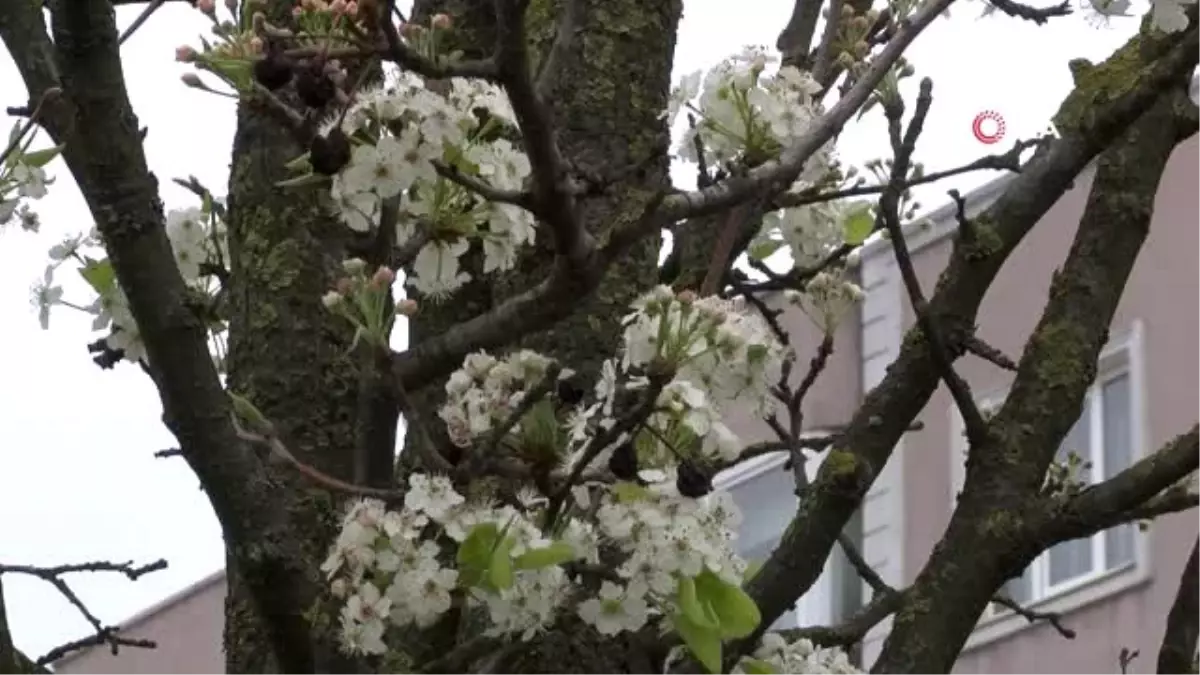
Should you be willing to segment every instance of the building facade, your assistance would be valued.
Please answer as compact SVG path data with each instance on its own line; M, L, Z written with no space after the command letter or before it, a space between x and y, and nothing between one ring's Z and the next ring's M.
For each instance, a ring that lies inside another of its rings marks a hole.
M1200 295L1197 274L1200 139L1193 137L1177 148L1162 178L1149 236L1125 289L1086 409L1064 443L1063 452L1071 451L1092 462L1092 478L1105 479L1195 424L1200 403L1196 375L1200 368ZM1069 642L1046 624L1031 624L1010 612L993 609L984 614L954 669L961 673L1049 672L1054 673L1117 672L1121 648L1141 651L1128 672L1151 672L1186 557L1199 531L1195 512L1162 517L1144 532L1130 525L1058 546L1044 554L1006 591L1031 609L1060 612L1077 637ZM898 587L913 581L947 525L962 478L965 445L956 409L944 388L937 391L919 417L924 427L904 437L847 531L884 580ZM839 327L830 364L804 402L806 432L821 435L848 421L864 395L882 379L914 317L887 242L877 241L864 246L857 271L866 296L859 309ZM55 665L63 673L222 672L221 633L225 584L220 572L123 624L129 633L159 641L158 650L123 650L115 658L103 647L78 653ZM1079 224L1092 176L1086 171L1013 253L989 291L978 314L979 336L1011 357L1018 358L1042 311L1052 273L1062 264ZM797 508L791 475L782 470L783 455L761 457L718 476L717 487L729 490L746 514L738 542L744 556L752 560L769 554ZM821 578L780 626L813 625L838 621L871 595L836 550ZM910 250L924 289L931 290L948 258L957 225L950 207L935 212L909 232ZM956 364L985 411L1002 402L1012 375L971 355ZM821 336L799 311L783 316L803 365L816 348ZM967 195L968 216L987 207L1004 188L1003 178ZM889 630L886 621L869 634L863 646L863 660L871 664ZM766 440L766 427L748 414L731 425L750 440ZM815 474L820 454L807 467Z

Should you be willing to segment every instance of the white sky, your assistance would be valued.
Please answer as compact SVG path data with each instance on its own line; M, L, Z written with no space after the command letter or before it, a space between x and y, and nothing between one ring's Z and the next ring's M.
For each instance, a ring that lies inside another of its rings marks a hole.
M181 459L155 459L152 452L176 445L160 420L161 408L151 381L137 368L123 363L112 371L101 371L89 359L90 318L60 307L46 332L40 329L27 291L46 265L46 250L64 235L89 229L92 218L63 164L57 160L47 168L60 179L47 198L33 204L44 222L41 235L27 234L12 226L0 236L0 355L0 562L47 565L103 559L145 562L166 557L171 567L132 583L119 575L80 576L73 585L99 618L114 624L223 566L221 533L195 477ZM980 0L964 0L956 5L951 19L936 22L909 53L918 73L909 86L910 95L921 75L934 78L934 104L916 155L931 171L963 164L1041 132L1071 84L1066 62L1075 56L1101 60L1136 31L1136 18L1116 19L1109 26L1095 27L1087 22L1088 9L1041 27L999 15L979 21ZM216 192L224 193L235 121L232 102L186 88L177 79L186 69L173 62L173 48L206 30L205 20L183 3L170 3L124 47L127 84L141 124L150 127L144 147L168 208L194 205L195 201L169 179L193 174ZM687 0L677 51L676 75L707 67L746 44L772 45L790 13L791 0L752 0L735 8L720 0ZM87 632L89 627L51 587L36 580L6 574L4 584L9 618L18 645L33 657ZM882 116L873 110L865 122L845 131L838 147L842 159L854 163L888 154ZM1007 123L1007 138L997 146L984 146L971 135L972 120L982 110L998 111ZM0 58L0 106L24 104L24 88L6 52ZM928 208L943 202L946 189L970 190L990 177L978 174L946 182L920 195ZM67 298L88 302L80 285L67 285ZM119 21L127 25L141 8L120 7ZM677 173L691 187L691 171Z

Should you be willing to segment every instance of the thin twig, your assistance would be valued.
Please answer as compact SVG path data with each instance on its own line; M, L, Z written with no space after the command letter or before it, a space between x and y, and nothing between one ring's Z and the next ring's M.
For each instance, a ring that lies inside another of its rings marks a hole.
M1002 606L1025 618L1028 622L1033 623L1040 621L1044 621L1048 623L1066 639L1074 639L1077 635L1072 629L1068 628L1061 623L1061 614L1054 612L1043 612L1027 609L1008 597L1001 594L997 594L992 597L991 602Z

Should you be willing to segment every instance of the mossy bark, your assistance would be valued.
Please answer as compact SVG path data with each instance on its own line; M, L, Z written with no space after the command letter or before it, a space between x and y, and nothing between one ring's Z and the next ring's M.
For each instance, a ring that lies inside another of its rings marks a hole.
M228 386L254 403L273 424L297 458L333 476L349 479L353 473L358 368L347 352L352 335L348 325L321 306L320 295L333 286L346 253L349 232L329 211L320 190L281 189L275 184L289 176L284 164L306 151L277 117L250 101L239 106L228 191L230 256ZM279 466L274 477L292 488L274 493L288 495L286 508L302 527L288 533L302 558L294 562L320 588L319 566L336 531L339 509L333 497L298 478L293 470ZM278 669L263 641L267 627L250 597L246 580L234 562L237 552L231 547L226 558L229 589L226 606L225 647L228 672L273 672ZM314 665L320 670L347 667L326 649L315 648ZM270 6L275 13L286 11L290 3L279 1ZM275 542L241 542L234 545L271 547ZM329 640L314 636L316 645Z

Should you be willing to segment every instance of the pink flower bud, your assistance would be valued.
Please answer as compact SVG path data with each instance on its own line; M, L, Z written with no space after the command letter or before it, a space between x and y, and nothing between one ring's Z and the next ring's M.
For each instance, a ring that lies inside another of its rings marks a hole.
M358 3L354 0L350 0L346 5L345 14L351 17L357 17L358 13L359 7Z
M333 0L329 7L330 11L335 14L340 15L345 13L346 7L346 0Z
M689 289L686 289L676 294L679 301L686 304L690 304L696 300L697 296L695 292Z
M203 90L207 90L207 88L197 74L188 72L182 75L181 80L186 86Z
M335 290L343 296L352 293L354 286L353 280L344 277L338 280L335 285Z
M435 29L442 30L446 30L452 27L452 21L450 16L444 13L439 13L432 16L431 24Z
M402 299L396 303L395 312L399 315L410 317L416 314L418 308L418 304L415 300L409 299Z
M197 0L196 6L200 11L207 15L211 15L215 13L215 0Z
M249 51L254 54L262 54L264 47L264 41L259 37L255 36L249 40L247 46Z
M186 45L176 47L175 54L175 61L183 63L190 63L195 61L198 55L197 51L193 47Z
M293 17L300 17L303 13L304 9L300 6L296 6L292 8L292 13Z
M380 266L375 272L370 283L375 287L381 289L389 288L395 280L395 272L386 266Z

